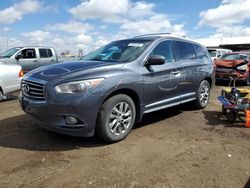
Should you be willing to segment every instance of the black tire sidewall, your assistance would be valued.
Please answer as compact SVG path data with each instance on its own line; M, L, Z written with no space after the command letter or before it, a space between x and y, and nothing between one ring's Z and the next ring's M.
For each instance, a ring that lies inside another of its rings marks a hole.
M119 141L123 139L129 134L132 129L135 122L136 112L135 106L133 101L129 96L122 94L118 94L120 95L116 95L110 98L105 102L103 104L101 108L101 111L98 118L98 123L97 128L100 130L98 131L99 137L108 142L115 142ZM132 111L132 116L131 123L128 129L127 128L127 132L121 135L114 135L111 131L109 127L109 118L112 110L114 106L121 102L127 102L130 107Z

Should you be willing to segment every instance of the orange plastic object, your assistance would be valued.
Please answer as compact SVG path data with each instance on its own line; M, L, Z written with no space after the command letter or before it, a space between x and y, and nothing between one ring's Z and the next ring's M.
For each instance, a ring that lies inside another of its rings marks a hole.
M245 126L249 128L250 128L250 110L246 110L245 113L246 111L246 119Z
M24 72L21 70L20 69L19 76L19 77L23 77L24 76Z

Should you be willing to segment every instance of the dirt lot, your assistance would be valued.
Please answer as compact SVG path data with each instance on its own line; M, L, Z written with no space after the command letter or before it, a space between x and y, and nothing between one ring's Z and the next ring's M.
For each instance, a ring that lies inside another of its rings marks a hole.
M220 106L216 99L222 87L216 86L213 91L210 105L203 111L195 110L187 105L180 106L146 115L141 123L137 125L125 140L115 144L108 145L95 138L73 138L46 131L34 125L29 117L22 112L16 100L0 102L0 187L125 187L219 187L231 188L244 187L250 187L250 129L233 126L225 120L220 112Z

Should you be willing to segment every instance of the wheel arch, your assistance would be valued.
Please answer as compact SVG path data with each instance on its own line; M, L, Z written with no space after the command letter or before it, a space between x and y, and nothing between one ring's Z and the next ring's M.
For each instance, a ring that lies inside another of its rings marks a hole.
M124 94L130 97L133 101L135 105L136 111L136 121L137 123L141 121L142 117L142 115L141 102L139 95L135 90L128 88L123 88L116 90L111 93L105 97L105 98L102 102L102 104L106 101L113 96L120 94Z
M213 78L207 77L205 78L201 81L205 80L209 82L211 89L213 87L214 83L212 79Z

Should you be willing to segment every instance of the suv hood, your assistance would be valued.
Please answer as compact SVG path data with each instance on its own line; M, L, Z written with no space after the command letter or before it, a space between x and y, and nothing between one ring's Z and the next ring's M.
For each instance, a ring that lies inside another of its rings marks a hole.
M216 66L231 67L235 67L240 64L245 63L244 60L222 60L219 59L215 60L215 62Z
M88 73L100 71L99 68L97 71L97 68L102 67L106 70L107 70L109 66L113 66L116 65L121 66L124 64L118 63L109 62L93 61L80 61L78 62L69 62L59 63L47 66L46 66L36 69L25 75L24 79L28 77L32 77L32 78L45 80L47 81L59 78L63 76L66 78L66 77L70 77L72 75L77 76L79 72L81 75L85 74L89 74Z

